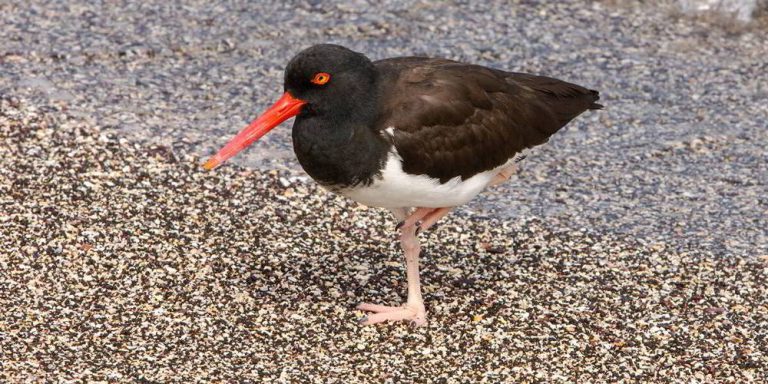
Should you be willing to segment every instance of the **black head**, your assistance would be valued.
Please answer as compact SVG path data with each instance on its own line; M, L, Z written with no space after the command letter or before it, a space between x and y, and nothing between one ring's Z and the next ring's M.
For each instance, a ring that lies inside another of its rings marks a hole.
M284 86L286 91L278 101L252 122L204 164L204 168L213 169L247 147L284 121L296 115L294 129L303 122L312 126L339 127L350 127L361 121L368 121L375 115L376 87L376 72L372 62L363 55L337 45L323 44L308 48L298 54L289 62L285 74ZM334 134L349 137L343 129L337 129Z
M322 115L331 114L337 115L347 113L354 109L354 105L372 100L375 92L376 71L371 61L363 55L338 45L328 44L321 44L307 48L295 56L289 63L285 72L284 89L294 97L307 103L302 109L300 116Z

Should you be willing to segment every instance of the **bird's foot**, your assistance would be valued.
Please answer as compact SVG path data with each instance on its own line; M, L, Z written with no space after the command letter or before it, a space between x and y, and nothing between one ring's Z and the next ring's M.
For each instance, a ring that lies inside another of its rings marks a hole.
M411 326L418 327L427 323L426 312L423 304L415 304L407 303L401 306L389 306L366 303L361 303L356 307L360 311L371 312L359 320L361 324L366 325L380 323L386 321L401 321L405 320L410 321Z
M514 164L502 170L488 183L488 186L494 186L502 183L509 179L517 170L517 166L518 165Z

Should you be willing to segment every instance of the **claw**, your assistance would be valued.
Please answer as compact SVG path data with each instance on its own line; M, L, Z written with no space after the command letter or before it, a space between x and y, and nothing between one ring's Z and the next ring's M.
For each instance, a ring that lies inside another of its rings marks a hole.
M435 227L435 225L434 224L426 228L421 227L421 225L419 225L416 227L415 234L418 235L424 231L431 229Z
M370 313L357 320L361 325L369 325L381 323L389 321L407 321L409 326L416 327L426 324L426 314L422 303L410 304L406 304L399 306L390 306L365 303L361 303L357 308Z
M416 226L415 235L416 235L420 234L422 230L420 221L419 224L418 222Z
M396 225L395 229L398 230L399 230L404 226L405 222L404 220L402 221L401 221Z

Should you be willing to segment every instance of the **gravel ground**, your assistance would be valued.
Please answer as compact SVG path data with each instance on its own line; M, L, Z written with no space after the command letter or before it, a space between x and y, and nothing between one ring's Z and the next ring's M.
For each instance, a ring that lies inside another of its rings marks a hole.
M0 254L0 377L5 382L326 382L607 382L759 382L768 378L768 258L726 258L701 252L676 252L663 243L646 245L613 235L588 231L558 231L542 220L504 221L454 215L425 236L423 283L430 320L426 327L413 329L404 324L364 327L356 323L361 314L352 308L362 300L399 304L404 287L404 269L391 218L382 211L362 207L277 171L259 172L228 166L216 172L202 172L197 157L175 154L169 147L134 144L67 115L60 107L38 110L17 99L0 101L0 156L11 166L0 168L0 249L13 251Z
M541 154L526 161L519 180L467 207L472 211L512 220L536 216L562 229L596 228L605 232L629 234L644 240L665 242L679 250L704 249L724 255L753 256L768 254L768 153L764 148L768 138L768 46L765 42L768 22L738 28L677 16L665 5L638 7L633 1L473 2L455 4L400 1L375 2L355 1L334 5L317 2L214 2L198 0L181 7L168 2L75 2L7 1L0 3L0 78L0 94L23 96L40 105L61 104L77 116L129 139L166 145L188 154L208 155L281 94L283 65L301 48L320 42L338 42L377 58L415 54L438 56L565 78L601 90L606 110L586 115L554 138ZM288 123L236 161L260 169L289 169L301 175L290 148Z
M389 1L373 6L362 0L346 4L188 1L183 7L171 2L27 2L1 1L0 7L0 276L0 381L273 382L481 381L542 382L763 382L768 380L766 276L768 265L768 104L766 23L735 27L678 16L666 6L640 8L630 1L581 2L439 3ZM360 301L401 302L405 274L389 216L322 192L302 175L291 155L288 126L275 131L233 165L211 173L200 172L199 162L280 94L283 65L298 49L319 42L338 42L378 58L410 54L438 56L565 78L601 90L607 109L582 117L525 162L516 180L493 190L425 235L424 281L430 324L414 331L406 326L358 327L354 305Z

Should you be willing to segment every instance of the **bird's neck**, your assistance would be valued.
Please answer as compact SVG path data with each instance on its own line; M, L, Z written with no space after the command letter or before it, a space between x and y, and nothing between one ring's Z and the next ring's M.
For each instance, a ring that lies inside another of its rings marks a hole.
M349 105L338 113L331 115L318 115L300 116L294 124L292 133L294 150L303 169L314 179L322 184L339 188L351 187L372 182L383 166L390 144L385 141L381 135L374 131L375 109L364 104Z

